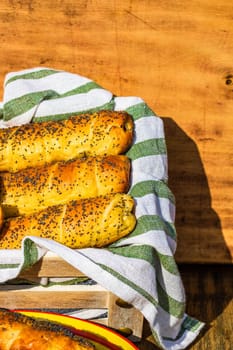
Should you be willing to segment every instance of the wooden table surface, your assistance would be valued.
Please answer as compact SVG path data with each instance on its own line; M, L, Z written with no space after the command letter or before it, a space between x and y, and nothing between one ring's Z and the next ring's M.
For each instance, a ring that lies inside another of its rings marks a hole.
M227 350L232 349L232 279L232 264L233 250L233 198L232 194L233 162L233 68L232 64L233 50L233 6L231 1L225 0L174 0L168 1L162 0L62 0L1 0L0 5L0 96L4 96L3 82L6 73L23 69L40 66L65 70L91 78L105 88L120 96L134 95L142 97L151 108L163 119L168 151L169 184L176 197L177 206L176 225L178 237L178 245L176 257L181 269L187 294L187 312L208 323L204 334L190 349ZM140 345L140 349L154 349L148 330L145 326L144 340ZM211 266L203 264L220 264Z

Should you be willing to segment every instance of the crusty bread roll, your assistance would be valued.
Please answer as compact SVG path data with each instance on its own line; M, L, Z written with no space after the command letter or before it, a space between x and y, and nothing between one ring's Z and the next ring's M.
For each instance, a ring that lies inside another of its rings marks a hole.
M91 198L76 201L72 201L64 205L53 206L39 212L26 216L17 217L5 220L0 237L0 249L17 249L21 247L21 243L23 238L28 235L52 239L73 249L89 247L103 247L127 235L134 229L136 222L136 218L133 212L134 204L133 198L127 194L116 194Z
M3 215L3 210L1 204L0 206L0 230L1 230L3 223L4 218Z
M85 156L107 155L110 154L123 154L131 145L133 138L133 122L131 117L127 112L101 111L91 114L84 114L72 117L66 120L60 121L52 121L37 123L31 123L4 129L0 129L0 171L6 171L15 172L28 167L35 167L57 161L63 161Z
M0 350L59 350L63 349L72 350L93 350L96 348L88 340L73 333L70 330L59 324L54 322L40 319L36 319L22 314L4 309L0 309Z
M104 157L98 156L72 160L65 162L59 162L36 168L28 168L15 173L6 172L0 173L0 193L1 203L5 218L15 216L32 213L44 209L49 206L60 204L64 204L71 200L75 200L85 198L90 198L111 193L126 193L129 187L130 163L129 159L123 155L110 155Z

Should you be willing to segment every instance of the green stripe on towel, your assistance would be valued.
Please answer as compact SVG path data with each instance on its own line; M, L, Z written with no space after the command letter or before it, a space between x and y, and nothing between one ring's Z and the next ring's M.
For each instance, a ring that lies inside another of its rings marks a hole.
M72 116L73 116L85 113L93 113L102 110L113 110L114 105L114 101L111 101L103 105L101 105L97 107L86 110L78 111L74 111L69 113L63 114L51 115L43 117L39 117L33 118L33 122L53 121L57 121L66 119Z
M25 239L24 252L24 261L22 269L26 269L30 267L35 264L38 260L38 252L36 244L29 239Z
M160 284L159 280L157 278L157 287L158 299L158 303L163 310L177 318L182 318L183 315L185 310L185 302L181 302L176 300L176 299L169 296L168 291L165 291Z
M22 79L40 79L48 76L53 74L60 73L61 73L61 71L46 69L43 69L32 72L30 72L23 74L21 74L14 76L6 81L6 82L5 86L10 83L17 80Z
M61 98L74 95L82 93L86 93L93 89L103 89L99 85L92 81L91 81L72 90L68 91L65 93L60 95Z
M40 104L42 101L59 97L59 94L52 90L46 90L39 92L35 92L28 94L22 96L9 101L9 102L5 103L4 108L4 120L7 121L15 117L24 113Z
M163 220L162 218L157 215L143 215L137 219L137 223L136 227L132 233L128 236L126 237L132 237L137 235L141 235L143 233L150 231L155 231L155 235L156 235L156 231L165 231L167 235L171 237L174 240L176 240L176 232L174 224Z
M178 272L177 266L172 257L168 255L164 255L155 250L154 248L148 245L144 244L141 245L138 245L114 247L113 248L109 247L108 250L116 254L126 257L145 260L146 261L152 266L156 269L160 265L158 265L160 261L162 265L168 272L178 276L179 274L179 270Z
M10 268L14 269L12 268L18 268L20 264L12 264L14 263L4 264L0 263L0 270L3 269L10 269L8 268L12 269Z
M154 155L165 155L166 153L166 147L165 140L162 138L159 138L155 139L151 139L147 140L137 143L134 144L127 153L127 156L132 160L134 160L142 157Z
M154 194L160 198L165 198L169 200L174 204L175 204L175 199L173 194L164 182L159 180L148 180L146 181L136 183L132 188L131 188L129 193L134 197L142 197L148 194L154 193Z
M112 269L110 267L103 264L98 264L103 270L107 271L107 272L115 277L120 281L124 283L136 291L150 302L152 305L157 306L158 304L156 300L148 293L142 288L140 287L130 280L124 277L123 275Z
M127 108L126 111L131 115L132 115L134 120L135 120L148 116L154 116L154 112L143 102L142 102Z

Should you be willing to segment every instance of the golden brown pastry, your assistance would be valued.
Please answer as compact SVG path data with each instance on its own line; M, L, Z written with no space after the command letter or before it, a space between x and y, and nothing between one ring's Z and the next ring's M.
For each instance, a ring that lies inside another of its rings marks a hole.
M18 313L3 309L0 309L0 349L3 350L76 350L93 350L96 348L88 340L74 334L67 328L57 323L45 320L37 319Z
M0 204L0 230L1 230L3 223L3 221L4 219L2 206Z
M99 156L79 159L51 164L36 168L28 168L15 173L6 172L0 173L0 198L5 218L15 216L26 214L42 210L49 206L60 204L64 204L71 200L94 197L111 193L122 193L127 192L129 186L130 162L126 156L122 155L112 155L103 157Z
M133 212L134 204L133 198L127 194L118 194L103 196L85 199L77 201L72 201L67 204L49 207L44 210L30 215L13 218L6 220L1 231L0 240L0 249L17 249L21 247L21 242L24 237L29 235L34 236L52 239L73 249L89 247L103 247L129 234L134 228L136 223L136 219Z
M131 145L133 138L133 122L131 117L127 112L101 111L91 114L84 114L72 117L66 120L60 121L50 121L38 123L31 123L4 129L0 129L0 171L6 171L15 172L28 167L35 167L57 161L61 161L88 156L115 154L123 154Z

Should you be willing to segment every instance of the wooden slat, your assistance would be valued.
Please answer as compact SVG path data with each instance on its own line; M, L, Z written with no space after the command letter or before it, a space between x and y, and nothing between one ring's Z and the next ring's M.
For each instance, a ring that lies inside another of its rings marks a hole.
M107 311L107 318L94 319L93 321L119 330L123 335L128 336L137 341L141 339L143 327L143 315L137 310L130 305L124 306L127 304L99 285L57 285L48 287L24 285L23 284L17 285L4 284L0 286L0 304L2 308L6 308L14 310L40 309L56 309L56 313L60 310L97 309L102 309Z
M92 286L81 285L75 286L58 286L48 287L36 286L36 287L24 285L17 286L3 285L0 288L0 306L11 309L50 308L67 309L90 308L108 308L108 291L98 285Z
M0 36L1 40L0 71L0 93L3 97L3 81L7 72L38 66L43 66L62 69L89 77L119 96L133 95L142 97L155 112L164 119L169 160L169 184L177 199L177 211L176 224L179 241L176 258L180 262L232 262L233 250L233 204L232 187L233 169L232 165L233 151L232 137L233 131L233 71L232 67L233 47L233 28L232 24L233 8L231 1L204 0L180 1L125 0L77 1L66 0L55 3L51 0L19 1L2 0L0 7Z
M134 337L134 339L138 338L139 340L142 336L144 316L137 310L130 305L119 299L114 294L110 293L109 296L109 306L108 321L111 326L116 329L122 330L126 334L130 335Z
M46 277L83 277L84 275L83 273L69 264L64 260L58 256L54 254L49 252L39 261L35 264L34 263L33 267L27 270L22 272L20 275L21 278L32 278L37 277L41 278Z

